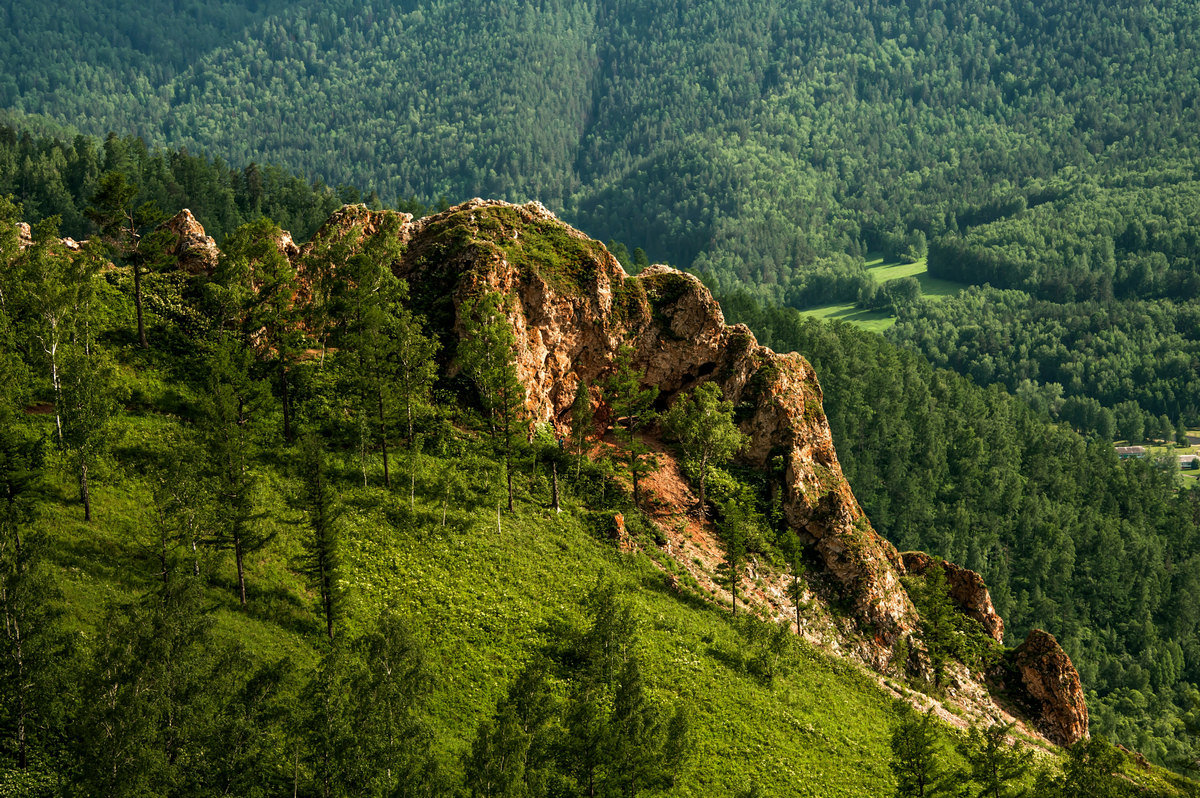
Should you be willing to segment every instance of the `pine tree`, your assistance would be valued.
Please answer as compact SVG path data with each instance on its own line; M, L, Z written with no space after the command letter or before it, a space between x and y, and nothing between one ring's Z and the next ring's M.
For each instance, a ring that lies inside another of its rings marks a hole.
M960 648L958 631L956 622L957 610L952 604L944 568L935 560L935 565L924 574L919 590L918 602L922 635L933 668L935 686L941 686L946 664L952 660Z
M788 597L794 603L796 628L799 635L801 627L801 610L805 592L805 583L804 576L807 570L803 560L804 552L804 546L795 530L788 527L783 537L781 548L787 563L788 570L791 577L791 582L788 587Z
M632 482L634 507L640 507L640 477L655 467L655 463L647 448L638 435L641 429L655 418L652 408L658 396L657 387L643 388L644 372L636 370L633 364L634 348L623 344L618 351L613 372L605 383L605 397L612 411L617 436L623 447Z
M108 426L117 409L118 397L113 368L103 353L96 349L90 356L75 346L68 346L62 362L61 407L63 445L75 458L81 503L84 509L84 520L89 523L92 519L90 480L91 468L108 448Z
M896 798L932 798L946 793L946 773L940 758L941 754L937 736L937 725L932 709L922 714L915 713L910 706L903 705L900 710L900 720L893 729L891 737L892 757L890 767L897 781Z
M574 399L571 408L571 443L576 455L576 482L578 482L584 458L590 449L589 444L594 432L595 415L590 390L586 382L581 379L577 386Z
M747 439L734 424L732 403L722 399L721 389L710 381L677 399L664 418L664 428L682 447L685 457L694 463L698 472L699 504L699 519L702 524L706 516L706 485L709 466L723 464L746 444Z
M255 509L256 478L251 467L257 450L255 428L258 415L266 401L266 392L261 384L250 376L251 353L235 339L227 338L215 344L207 359L207 389L202 408L202 431L206 452L212 532L209 542L218 548L232 551L235 559L238 597L243 608L247 604L245 558L268 543L272 536L265 530Z
M300 454L300 470L302 481L301 505L307 515L310 534L305 541L305 549L301 572L307 577L310 587L316 591L328 639L333 641L335 624L340 614L341 604L339 597L340 562L337 528L338 511L334 492L329 482L323 446L318 438L311 434L302 438Z
M509 514L514 512L512 479L517 449L524 430L521 421L525 412L525 391L517 376L515 360L515 339L503 309L503 300L498 294L488 293L478 298L467 308L462 320L463 336L459 346L459 363L478 388L486 422L496 449L501 453L504 461Z
M754 527L761 525L761 519L755 507L754 499L748 490L743 490L723 504L721 518L718 524L718 532L725 549L724 558L718 569L723 576L725 584L732 596L732 614L736 617L738 591L738 587L746 568L749 543Z
M984 730L972 725L966 739L959 744L959 750L969 766L968 774L975 787L975 798L1015 798L1025 792L1019 785L1027 773L1033 756L1032 751L1020 749L1016 743L1008 744L1007 739L1013 725L996 723Z

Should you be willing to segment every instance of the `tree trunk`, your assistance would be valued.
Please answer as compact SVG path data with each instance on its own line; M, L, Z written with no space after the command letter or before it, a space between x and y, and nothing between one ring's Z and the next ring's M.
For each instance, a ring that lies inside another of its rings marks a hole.
M50 358L52 382L55 400L55 418L59 447L62 448L64 444L61 410L62 399L60 375L57 366L57 342L53 342L49 348L43 347ZM52 328L57 331L56 325L52 324Z
M797 634L800 634L801 615L800 600L801 591L800 586L800 580L797 575L794 579L794 596L796 619Z
M81 457L80 468L80 498L83 505L85 514L84 518L85 522L90 522L92 518L90 500L90 493L88 479L88 465L86 460Z
M234 542L234 548L237 571L239 595L240 603L243 608L247 606L247 601L244 571L243 553L240 532Z
M552 492L553 508L557 513L561 513L558 479L557 474L557 461L552 461Z
M141 281L142 272L135 252L132 262L132 267L134 286L134 295L136 314L138 338L140 347L144 349L149 348L144 325L143 305Z
M290 443L294 436L292 420L292 412L289 377L286 362L281 365L281 381L283 424L283 432L285 440Z
M332 585L329 584L329 580L327 574L322 573L322 580L323 604L326 618L327 635L329 640L332 641L334 637L334 625L332 601Z
M703 525L706 515L706 458L701 458L699 482L699 523Z
M505 465L506 463L506 472L507 490L508 510L510 514L515 514L512 481L511 450L506 450Z
M633 494L633 502L635 509L640 509L640 495L638 473L638 457L631 452L630 457L630 468L632 480Z
M18 701L17 724L17 760L18 768L23 771L28 768L26 719L29 710L26 705L23 648L19 620L14 617L11 622L13 633L14 651L17 669L17 686Z
M379 385L377 394L378 404L378 411L382 448L383 464L385 481L385 485L389 490L391 487L389 460L387 438L387 429L385 416L382 386Z

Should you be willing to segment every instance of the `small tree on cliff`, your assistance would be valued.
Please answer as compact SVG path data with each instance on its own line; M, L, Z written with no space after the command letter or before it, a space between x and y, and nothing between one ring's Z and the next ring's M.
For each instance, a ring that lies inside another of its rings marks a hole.
M580 379L571 409L571 443L576 455L576 481L578 481L581 470L583 460L588 450L591 439L594 433L595 414L592 405L590 390L586 382Z
M750 541L755 527L761 525L761 517L756 509L753 496L748 489L743 488L732 498L726 501L722 506L721 520L718 524L718 531L725 548L725 558L718 568L732 597L732 613L736 616L738 585L745 572Z
M642 388L645 374L633 367L634 349L624 344L618 351L614 372L607 380L604 387L606 399L612 409L617 437L623 446L632 483L634 505L638 508L640 501L639 481L641 476L655 467L655 462L648 449L637 436L638 432L655 418L652 406L659 395L656 387Z
M699 504L699 519L703 524L706 514L706 481L709 466L724 463L745 445L747 439L733 422L733 404L723 399L721 389L710 381L677 399L664 419L664 427L680 444L686 457L696 465L698 472Z
M798 634L800 630L801 618L801 607L805 590L804 576L807 570L803 560L804 554L804 545L794 529L788 528L785 532L780 543L780 548L785 557L790 575L792 579L787 592L789 599L793 601L795 609L795 621Z
M520 421L524 413L525 391L517 376L515 361L515 338L503 310L503 298L497 293L486 293L475 300L464 315L464 334L459 350L460 365L477 386L485 418L495 446L503 454L507 487L508 512L514 512L512 479L513 463L522 432Z
M934 565L927 570L923 577L915 596L920 614L922 634L934 672L934 685L940 687L946 665L960 652L959 637L956 621L957 610L952 604L944 568L935 560Z

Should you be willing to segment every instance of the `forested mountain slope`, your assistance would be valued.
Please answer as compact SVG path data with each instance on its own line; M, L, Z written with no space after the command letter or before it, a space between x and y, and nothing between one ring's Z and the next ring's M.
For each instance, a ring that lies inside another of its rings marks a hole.
M797 355L776 356L722 318L697 280L662 267L630 279L600 245L559 224L540 207L473 202L423 221L347 207L303 249L264 219L238 228L219 254L187 213L124 250L119 237L108 239L122 265L106 266L96 240L82 247L57 239L53 221L24 230L7 204L0 238L4 393L0 413L3 545L4 786L22 794L191 795L298 793L308 795L495 795L504 782L531 795L728 795L758 789L817 795L887 795L894 788L886 742L899 711L874 679L801 643L786 625L727 621L720 596L703 588L639 509L638 480L655 467L643 448L656 429L634 423L662 389L672 405L712 384L739 400L716 413L748 433L741 467L708 473L735 608L781 571L801 627L828 615L855 646L891 674L887 688L924 704L915 686L947 701L995 665L1013 701L1037 708L1018 686L1032 677L1053 690L1070 664L1046 634L1034 650L1002 653L968 613L990 605L976 583L970 610L926 557L902 557L875 535L840 476L811 368ZM1122 794L1177 795L1172 783L1102 745L1075 749L1070 761L1105 752L1089 773ZM1074 778L1049 760L1011 781L1063 796ZM935 754L952 766L983 751L981 738L951 735L962 747ZM1067 743L1083 733L1080 696L1056 707L1056 723L1077 710ZM596 387L563 395L557 378L595 378ZM613 426L614 438L598 445L593 421ZM547 432L568 419L569 447Z
M375 187L384 198L483 195L541 199L599 237L644 245L652 258L711 271L723 287L746 280L791 303L820 300L811 278L830 257L841 271L854 268L836 257L920 236L931 239L1045 200L1045 182L1069 167L1099 174L1145 156L1188 161L1197 149L1196 3L972 2L704 2L548 0L537 4L408 2L389 7L359 1L220 4L201 15L196 7L81 1L54 10L23 0L5 7L0 46L0 104L103 135L110 129L141 134L151 143L184 146L239 162L276 162L329 182Z

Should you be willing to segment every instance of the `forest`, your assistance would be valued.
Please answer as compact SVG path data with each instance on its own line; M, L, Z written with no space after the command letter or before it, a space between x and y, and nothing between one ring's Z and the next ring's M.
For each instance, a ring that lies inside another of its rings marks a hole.
M408 0L386 8L363 0L219 2L217 4L78 0L64 8L18 0L0 9L0 197L12 195L5 222L125 249L114 256L130 277L64 272L63 377L46 376L44 307L2 312L5 437L0 448L26 498L8 501L5 534L28 528L32 511L50 533L21 547L32 600L51 635L30 644L40 673L37 728L70 728L72 736L31 741L62 786L104 794L126 778L135 793L389 792L370 763L391 762L430 792L484 773L487 750L518 715L546 711L539 789L581 790L579 750L565 743L589 696L604 704L639 688L640 667L652 696L654 747L678 745L671 720L710 711L666 687L668 669L652 644L600 678L586 639L595 625L595 601L622 602L595 584L573 584L569 650L492 651L486 682L464 714L431 685L421 658L438 656L436 640L396 618L345 607L346 633L334 651L312 643L331 629L332 604L318 612L319 565L301 532L325 469L350 499L336 512L352 528L394 526L423 507L419 551L437 530L491 510L498 487L456 482L471 467L498 473L497 451L450 434L449 397L431 393L407 435L379 435L365 406L338 406L362 387L346 387L354 371L333 357L325 376L252 352L239 331L271 308L249 307L245 275L228 272L208 293L155 271L153 228L186 206L229 252L249 258L275 225L308 240L330 213L349 201L421 214L448 207L449 198L539 199L590 235L607 241L629 270L664 260L701 276L722 297L728 319L747 322L768 346L803 352L815 365L847 478L874 525L900 547L924 549L980 571L1014 636L1036 626L1051 630L1071 654L1089 691L1094 731L1181 770L1196 759L1200 495L1155 461L1118 463L1112 440L1173 442L1200 423L1199 45L1195 6L1144 1L804 3L551 0L514 7L496 0ZM322 705L365 731L362 742L308 737L314 717L295 715L298 695L389 694L409 747L357 707ZM961 294L921 298L915 281L877 286L863 260L882 253L888 259L927 261L930 275L963 284ZM882 337L805 320L795 311L832 303L888 308L897 323ZM71 514L81 482L97 487L97 515L120 520L86 543L63 546L81 533ZM524 452L516 508L549 496L544 456ZM234 759L205 774L175 752L239 740ZM633 576L563 533L558 548L628 587ZM183 536L219 502L240 502L241 521L214 534ZM263 588L216 568L242 559L240 536L271 577ZM103 562L123 591L143 598L123 603L70 570ZM249 482L211 493L220 457L242 456ZM363 536L351 537L355 579L379 589ZM111 673L138 674L150 690L127 697L104 693ZM411 665L403 683L373 682L381 656ZM410 609L451 602L466 586L430 599L391 585ZM23 410L71 403L74 420L30 417ZM889 783L879 772L824 784L829 790ZM164 472L204 474L210 485L161 486ZM179 718L179 739L146 737L162 717ZM610 476L562 487L583 504ZM731 791L752 789L745 772L708 775ZM230 666L283 628L271 656ZM306 425L317 424L332 450L304 448ZM750 632L705 628L732 651ZM26 292L4 273L0 307ZM683 627L704 623L636 598ZM407 502L375 483L409 479ZM78 715L109 694L108 717ZM863 730L853 743L867 749L887 742ZM517 517L515 534L533 536L539 522ZM250 437L221 445L221 423ZM340 329L344 351L370 336ZM111 756L107 771L83 767L89 756ZM871 702L855 707L877 721L886 712ZM238 616L241 593L262 615ZM782 557L769 534L758 554ZM478 741L480 760L465 757L464 741ZM757 686L737 694L766 707ZM155 508L156 520L137 517L133 505ZM121 728L126 748L98 731ZM453 732L429 743L428 724ZM539 708L516 695L549 695Z
M812 274L843 271L842 264L893 241L936 240L1047 202L1080 176L1103 182L1125 172L1193 173L1197 150L1196 9L1189 4L1118 3L908 0L864 4L835 0L813 3L639 0L550 0L516 7L494 0L456 3L416 0L381 7L363 0L226 2L207 5L76 0L60 10L24 0L5 7L0 33L0 106L101 138L110 131L236 163L277 164L312 181L374 189L384 201L488 196L518 201L536 198L594 237L642 246L652 260L709 272L724 290L750 284L765 297L795 305L856 297L845 286L814 290Z

